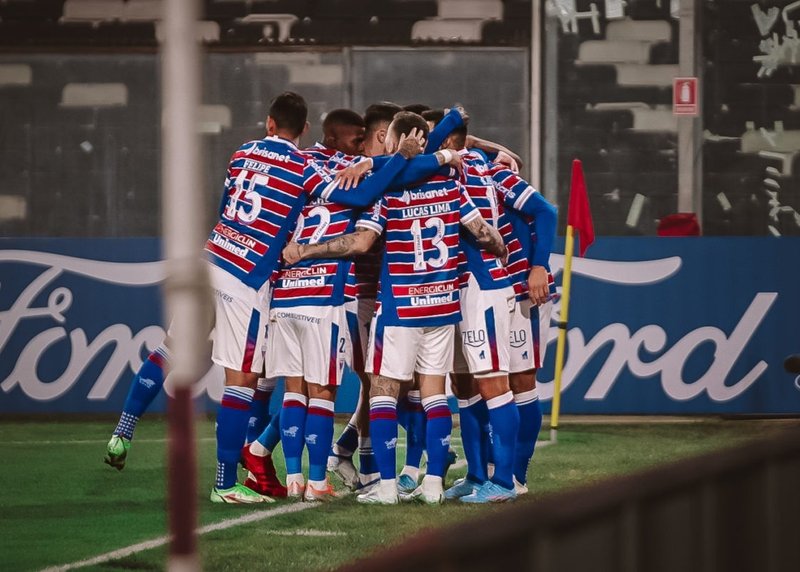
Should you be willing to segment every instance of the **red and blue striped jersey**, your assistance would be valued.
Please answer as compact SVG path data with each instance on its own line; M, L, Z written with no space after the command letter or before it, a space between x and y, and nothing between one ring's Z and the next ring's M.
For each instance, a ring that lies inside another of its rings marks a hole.
M326 161L339 152L335 149L324 145L318 142L317 142L310 147L303 149L302 153L311 159L315 160Z
M269 137L245 143L235 152L229 164L220 210L220 216L204 248L211 263L234 275L251 288L258 289L267 281L278 266L282 249L306 200L306 194L303 189L303 172L307 160L292 142L278 137Z
M345 259L309 259L281 269L272 292L272 307L291 307L305 305L316 305L335 306L356 298L356 280L352 261ZM336 172L358 162L363 157L353 157L337 152L324 161L312 160L306 166L304 188L311 200L303 207L292 240L301 244L316 244L353 231L357 221L363 215L361 210L337 204L323 198L323 192L332 183Z
M460 224L481 216L459 181L436 175L420 185L387 193L369 219L363 219L357 224L385 234L386 246L382 264L380 286L377 302L384 325L411 327L432 327L457 323L461 319L459 299L458 272L459 234Z
M470 154L465 150L461 152L464 164L461 181L470 197L487 223L495 227L502 236L509 236L513 242L511 226L504 212L504 206L490 176L486 175L486 164L479 155ZM461 234L460 282L462 287L466 286L470 276L474 276L481 290L499 289L512 286L512 280L508 270L495 255L487 251L478 244L474 236L463 228ZM512 242L507 245L509 252L519 250L519 245Z

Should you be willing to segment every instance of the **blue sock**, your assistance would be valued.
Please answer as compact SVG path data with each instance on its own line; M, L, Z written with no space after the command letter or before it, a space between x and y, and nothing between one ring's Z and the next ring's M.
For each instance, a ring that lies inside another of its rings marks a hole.
M162 344L155 349L142 364L132 381L125 401L120 419L116 428L113 433L124 437L131 440L139 418L143 415L162 388L164 383L166 366L169 360L169 353L166 347Z
M217 440L217 464L216 487L222 489L233 487L237 480L237 469L246 436L250 405L252 401L254 390L249 388L236 386L227 386L224 390L217 418L216 436Z
M280 422L281 438L285 460L287 475L296 474L302 474L302 454L304 446L305 427L307 412L307 398L302 394L285 392Z
M269 423L262 433L257 439L260 444L270 451L274 451L275 448L280 441L280 423L281 415L280 410L273 416L272 416Z
M269 412L270 402L276 384L276 380L262 378L258 380L258 386L255 392L250 411L250 416L248 425L247 442L250 443L257 439L263 432L271 420L271 417Z
M425 412L422 406L420 394L419 390L412 390L408 392L406 408L406 423L407 439L406 458L405 465L411 467L420 468L422 455L425 450L426 442L426 419Z
M514 466L514 475L520 484L526 484L529 464L534 454L536 443L542 424L542 412L536 388L532 390L517 394L514 399L519 413L519 428Z
M458 400L462 443L467 463L468 470L466 478L473 483L481 484L488 480L484 442L484 430L488 415L486 404L478 394L469 400Z
M363 437L359 439L359 473L364 476L374 475L379 472L372 445L371 437Z
M443 477L447 466L448 452L452 427L452 420L446 396L442 394L431 396L422 399L422 404L427 418L426 435L425 443L428 456L426 476L434 476Z
M396 448L398 431L397 414L397 399L387 396L378 396L370 399L370 433L373 444L373 449L382 480L396 479Z
M331 447L334 430L334 401L316 398L310 398L305 427L305 443L308 449L309 461L309 481L324 481L326 477L327 460Z
M358 446L358 430L352 419L346 426L339 438L333 446L331 450L331 454L340 457L352 457Z
M507 489L514 489L513 472L515 460L515 451L520 422L519 416L512 391L508 392L502 395L488 400L487 405L489 419L492 427L492 447L495 463L495 470L491 481Z

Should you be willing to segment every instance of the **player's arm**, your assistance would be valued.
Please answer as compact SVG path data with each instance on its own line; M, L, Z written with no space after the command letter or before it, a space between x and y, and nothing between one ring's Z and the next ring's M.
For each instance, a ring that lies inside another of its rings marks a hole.
M477 242L483 249L499 258L505 263L508 255L508 250L498 230L487 223L485 219L479 214L466 221L462 221L462 225L473 235Z
M302 260L324 258L347 258L368 252L379 236L374 230L365 228L357 228L354 232L338 236L327 241L314 244L299 244L295 242L289 242L283 251L283 256L287 264L294 264Z
M466 147L469 149L477 149L483 152L494 161L508 166L513 172L518 172L523 163L520 156L501 144L468 134L466 140Z
M462 107L454 107L449 110L442 119L430 133L425 148L425 153L431 153L439 149L444 141L454 129L467 125L469 117Z
M401 188L438 173L448 176L454 175L450 167L458 169L461 165L461 160L457 153L447 150L440 150L430 154L421 154L409 160L399 174L392 180L390 188ZM336 179L339 183L339 188L346 190L357 187L361 178L370 170L374 172L383 170L390 160L390 156L383 155L365 159L336 173Z
M405 166L407 161L417 156L421 151L422 134L412 130L411 134L402 136L396 153L383 168L367 177L358 187L358 192L353 192L340 188L340 182L335 178L321 193L322 198L341 205L357 208L364 208L375 202L387 189L389 185Z

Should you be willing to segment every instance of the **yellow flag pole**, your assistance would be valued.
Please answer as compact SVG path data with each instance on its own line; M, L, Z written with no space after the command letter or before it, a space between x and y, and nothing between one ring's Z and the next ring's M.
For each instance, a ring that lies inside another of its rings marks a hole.
M560 312L560 319L558 323L559 330L558 335L556 356L554 385L552 402L550 430L550 439L553 443L557 443L558 426L560 410L560 404L561 384L565 352L571 280L571 272L573 253L573 229L572 225L567 225L566 231L565 254L563 273Z

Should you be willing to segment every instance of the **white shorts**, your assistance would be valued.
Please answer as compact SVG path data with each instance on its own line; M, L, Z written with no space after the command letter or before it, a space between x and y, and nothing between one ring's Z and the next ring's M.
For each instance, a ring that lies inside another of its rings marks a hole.
M300 306L289 308L273 308L270 313L270 325L266 356L266 377L288 376L293 377L303 377L307 383L329 386L337 386L341 384L344 367L350 364L352 353L344 306Z
M540 368L545 358L546 348L549 340L550 320L553 302L549 301L540 306L535 306L529 299L516 304L511 320L510 342L511 350L511 359L510 372L514 373L527 371Z
M365 373L365 357L367 353L369 338L370 325L375 313L375 306L376 300L373 298L358 298L357 300L347 302L345 306L347 313L347 321L352 347L352 369L357 373Z
M268 281L257 291L247 286L238 279L215 265L209 264L209 273L215 308L214 330L212 334L212 359L214 363L226 368L247 373L262 373L264 365L264 357L263 350L269 311L270 285Z
M515 307L515 294L512 287L492 290L481 290L474 277L470 277L467 287L460 290L462 320L458 327L459 340L456 341L454 368L454 373L468 373L477 374L493 372L509 372L510 362L510 331L511 317Z
M445 375L452 370L454 345L455 325L415 328L416 327L384 326L381 322L380 311L373 319L370 331L366 368L367 372L402 381L412 381L414 372L430 375Z

